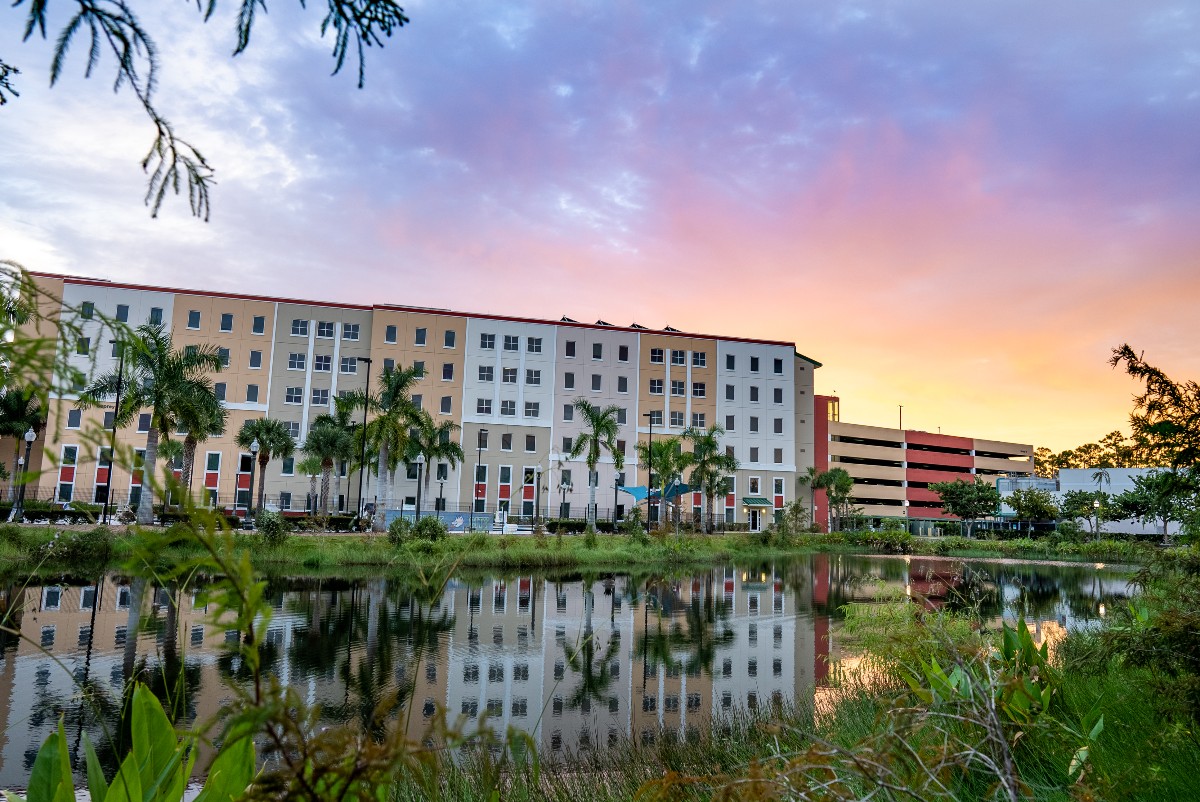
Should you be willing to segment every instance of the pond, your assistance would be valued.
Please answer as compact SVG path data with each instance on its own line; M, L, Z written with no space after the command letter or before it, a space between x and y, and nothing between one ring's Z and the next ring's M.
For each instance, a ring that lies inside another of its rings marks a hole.
M377 704L399 691L408 702L398 714L412 738L421 740L439 709L470 731L482 719L498 733L511 726L524 730L549 754L567 755L625 739L695 736L725 712L814 700L829 684L831 663L852 657L839 644L840 607L850 602L873 602L882 582L933 607L975 605L990 626L1024 615L1040 643L1072 629L1098 625L1106 610L1128 599L1130 571L1106 566L823 555L806 555L772 563L722 566L687 576L498 574L457 577L436 593L403 580L272 579L268 591L275 613L266 634L264 666L320 709L323 721L369 723ZM181 725L217 716L230 697L228 683L243 681L238 660L227 648L241 633L205 624L206 612L191 593L111 574L87 584L0 587L0 606L22 638L0 632L0 788L24 787L39 745L63 717L73 747L85 730L108 762L105 732L117 731L123 686L132 678L143 678L176 712ZM168 692L182 675L185 693ZM82 686L94 703L83 704Z

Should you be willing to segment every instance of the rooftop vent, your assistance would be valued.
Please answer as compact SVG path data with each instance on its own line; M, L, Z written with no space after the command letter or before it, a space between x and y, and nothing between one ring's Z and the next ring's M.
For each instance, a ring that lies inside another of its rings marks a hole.
M681 331L668 325L664 327L663 331L672 332L677 332Z
M565 315L560 318L560 322L573 323L577 323L579 322Z
M635 322L630 324L629 328L636 329L647 329L647 327Z
M603 320L597 320L595 324L595 325L602 326L612 326L613 324Z

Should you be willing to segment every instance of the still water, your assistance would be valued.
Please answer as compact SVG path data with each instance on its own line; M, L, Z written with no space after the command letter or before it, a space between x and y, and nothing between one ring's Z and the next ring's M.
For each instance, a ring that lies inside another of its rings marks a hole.
M369 722L377 704L398 690L411 701L400 714L413 739L420 739L438 708L469 728L483 716L498 733L511 725L526 731L548 752L562 754L600 748L616 740L695 736L724 711L811 701L829 685L831 663L854 658L839 646L840 607L851 602L873 602L883 583L933 606L976 605L991 625L1023 615L1042 641L1074 628L1097 626L1104 613L1130 596L1129 571L1102 566L808 555L785 561L719 567L691 576L502 574L456 578L434 594L400 580L279 579L268 587L275 613L266 634L264 666L320 709L327 722ZM229 683L244 681L237 658L226 649L241 633L205 624L206 613L191 593L125 577L105 576L90 584L0 587L0 610L22 637L0 633L0 788L24 787L39 745L63 716L72 745L85 730L98 746L117 725L122 686L139 677L160 692L182 672L187 691L174 705L181 726L216 715L230 698ZM80 688L87 688L93 704L84 704Z

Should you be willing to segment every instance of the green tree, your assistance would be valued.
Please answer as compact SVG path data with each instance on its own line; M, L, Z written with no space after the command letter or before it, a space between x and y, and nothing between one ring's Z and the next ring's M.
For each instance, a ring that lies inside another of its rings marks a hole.
M1142 438L1159 465L1176 471L1197 467L1200 463L1200 385L1193 381L1175 382L1159 369L1147 363L1127 343L1114 349L1110 363L1114 368L1124 364L1127 374L1143 383L1146 391L1134 398L1134 410L1129 418L1134 439Z
M408 440L412 424L418 416L419 408L411 401L411 391L424 374L423 368L415 366L405 369L385 368L379 378L378 395L366 397L365 403L377 414L367 425L365 435L368 448L378 455L376 468L378 476L379 500L373 522L373 531L384 531L385 510L390 506L394 471L408 450Z
M1134 489L1124 491L1113 500L1114 515L1122 519L1131 518L1150 525L1161 522L1164 541L1169 541L1169 525L1172 521L1181 523L1187 520L1197 507L1197 494L1200 490L1195 473L1169 470L1157 470L1134 478Z
M1013 510L1018 521L1045 521L1057 519L1059 510L1052 496L1048 491L1037 488L1030 487L1017 489L1004 500Z
M652 445L647 441L639 442L636 447L639 468L648 470L647 488L648 492L647 505L650 510L650 500L649 493L651 489L660 491L660 503L665 504L667 489L681 477L682 472L686 467L680 437L664 437L655 440ZM648 523L650 517L648 513L647 517ZM652 468L653 474L649 473Z
M84 391L80 400L81 407L99 406L104 399L115 395L119 380L122 390L120 407L114 412L117 427L128 425L143 409L150 409L151 423L147 434L144 462L144 479L137 514L138 524L147 525L153 523L154 482L159 439L168 439L178 427L178 412L186 407L205 403L204 398L215 393L208 374L222 370L223 362L215 346L204 344L175 350L170 334L161 326L145 324L137 328L133 340L125 344L125 375L119 379L116 370L98 377Z
M798 475L796 479L797 487L799 489L804 487L808 488L810 499L808 514L810 524L815 522L815 495L817 488L815 483L818 476L819 472L815 466L809 466L806 471Z
M141 165L150 178L145 201L156 216L169 190L179 194L185 185L193 215L207 220L209 212L209 193L213 180L213 168L195 146L176 134L174 126L161 114L154 94L159 80L159 49L133 9L134 2L105 2L100 0L70 0L68 21L57 35L50 70L50 85L56 84L65 69L68 49L80 34L89 39L84 71L87 77L98 67L104 54L113 56L116 66L114 89L125 87L132 91L155 131L155 138ZM365 47L382 46L392 33L410 21L395 0L327 0L328 11L320 27L321 34L333 33L334 74L340 71L349 55L358 54L358 87L364 86ZM24 13L24 36L27 41L36 34L46 39L51 5L59 9L63 4L45 0L19 1L12 6L25 6ZM257 11L267 12L267 0L240 0L237 19L235 56L248 48ZM0 106L7 102L6 93L17 96L12 77L20 72L15 65L0 61ZM196 2L206 23L217 9L217 0Z
M0 394L0 437L13 437L14 451L11 474L13 479L9 487L9 502L14 501L18 480L16 473L18 462L22 456L25 433L31 428L37 433L41 432L46 422L46 416L40 400L32 389L14 386L8 386Z
M344 459L352 452L353 440L349 432L328 419L313 423L304 442L303 449L306 456L319 460L321 468L321 488L319 509L324 516L330 514L330 497L331 479L335 462Z
M295 441L286 425L281 421L264 417L245 420L234 441L241 448L248 449L256 440L260 447L257 455L258 471L258 480L255 509L260 512L264 506L266 469L272 459L284 459L292 456L296 446Z
M683 432L683 439L692 443L690 464L689 485L694 488L699 488L705 497L706 520L704 526L706 532L712 532L713 526L715 495L708 492L710 488L715 488L717 482L724 480L727 475L737 471L740 466L736 457L726 453L720 439L726 433L724 428L715 424L706 429L690 427Z
M1062 516L1074 520L1083 520L1090 528L1094 537L1098 536L1100 532L1100 526L1110 506L1110 498L1108 494L1100 490L1094 491L1070 490L1063 494L1060 510Z
M418 455L424 457L426 468L423 479L425 495L428 499L435 462L446 461L451 468L457 468L464 460L464 453L460 444L452 438L460 426L450 421L436 422L429 413L423 410L418 410L410 431L406 458L409 463Z
M589 524L594 525L596 517L596 501L598 477L597 466L604 452L608 452L613 460L615 470L620 471L624 465L624 457L615 444L619 434L618 417L621 409L614 404L601 408L582 398L577 398L573 405L580 415L582 429L573 442L567 458L577 459L583 456L588 469L589 503L586 517Z
M853 479L845 469L838 467L819 473L813 483L816 489L825 489L834 526L831 531L840 531L844 521L851 513L853 486Z
M318 508L318 497L317 483L322 470L322 462L320 457L305 454L301 460L296 464L295 468L300 474L308 476L310 482L309 495L309 501L305 509L315 513Z
M938 494L946 513L960 518L966 525L966 533L969 538L972 534L973 523L978 519L999 513L1000 495L995 486L975 477L970 482L960 479L948 482L930 483L929 489Z
M194 472L195 456L198 444L212 437L219 437L225 433L227 412L223 404L217 400L215 394L199 394L180 406L177 416L178 420L178 430L185 434L180 455L182 462L180 482L184 490L190 497Z
M334 398L331 412L317 416L312 423L327 422L342 428L351 436L352 442L350 452L340 459L352 464L361 452L361 425L359 421L354 420L355 412L364 404L364 394L356 390ZM342 470L335 470L333 474L333 498L337 498L341 493L340 483Z

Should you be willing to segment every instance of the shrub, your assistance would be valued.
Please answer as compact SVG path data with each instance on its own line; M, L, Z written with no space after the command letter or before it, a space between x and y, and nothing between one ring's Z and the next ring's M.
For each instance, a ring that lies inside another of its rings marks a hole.
M438 517L423 517L412 527L412 533L415 538L431 542L436 541L448 535L448 528Z
M598 543L597 532L594 526L588 525L584 533L584 544L586 549L595 549Z
M21 549L26 549L33 545L33 540L29 535L28 531L14 524L2 524L0 527L0 542L2 542Z
M256 527L268 547L277 547L286 541L290 527L281 514L273 511L266 510L258 514L256 521Z
M43 551L46 556L74 563L104 563L111 557L113 548L113 534L107 527L99 526L89 530L70 532L59 531L51 541L43 546Z
M412 525L407 519L402 516L394 519L388 526L386 535L389 542L394 546L401 546L412 534Z

